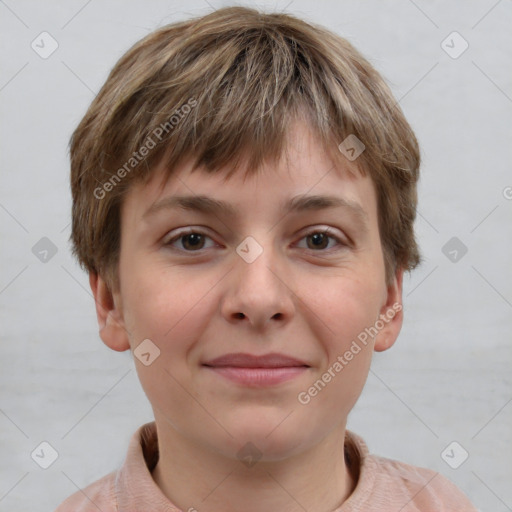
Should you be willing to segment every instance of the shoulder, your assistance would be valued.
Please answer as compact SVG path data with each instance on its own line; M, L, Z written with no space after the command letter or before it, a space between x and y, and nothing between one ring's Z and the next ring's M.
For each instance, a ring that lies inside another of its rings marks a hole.
M126 457L121 467L86 487L76 492L67 499L54 511L57 512L116 512L120 510L141 510L145 508L139 504L158 498L158 489L151 478L151 469L158 459L158 441L155 423L151 422L140 427L133 435L130 441ZM151 503L147 509L151 509Z
M428 511L435 510L441 512L476 512L476 508L472 505L466 496L455 484L439 473L429 469L415 466L395 460L373 455L368 455L368 462L372 461L375 473L375 492L392 492L395 496L402 497L404 511Z
M350 465L357 483L352 494L342 508L343 512L354 512L362 510L366 512L384 512L400 510L402 512L478 512L464 493L445 477L437 472L380 456L370 454L364 440L352 432L346 431L345 456Z
M100 510L103 512L117 512L117 505L114 486L117 472L112 472L83 489L78 491L66 499L54 512L96 512Z

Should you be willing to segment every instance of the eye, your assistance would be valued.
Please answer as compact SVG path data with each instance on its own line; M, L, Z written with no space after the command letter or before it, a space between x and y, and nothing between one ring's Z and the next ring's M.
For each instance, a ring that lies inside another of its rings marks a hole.
M185 252L196 252L213 247L217 244L211 238L200 230L188 228L190 229L180 232L167 240L162 245ZM327 229L318 229L306 234L300 241L297 247L307 249L316 252L328 252L337 246L341 249L348 246L348 244L335 236ZM300 244L305 240L306 246ZM206 245L209 240L211 245Z
M206 240L214 241L209 236L197 230L187 230L189 231L179 233L170 239L164 242L164 246L172 247L187 252L199 251L209 247L205 247ZM178 243L178 247L174 246ZM212 247L215 243L209 246Z
M343 247L345 247L349 244L343 242L341 239L331 234L330 233L329 229L318 230L312 231L304 236L301 240L306 240L306 249L312 250L318 252L327 249L331 249L336 245ZM335 243L330 245L330 242L334 242Z

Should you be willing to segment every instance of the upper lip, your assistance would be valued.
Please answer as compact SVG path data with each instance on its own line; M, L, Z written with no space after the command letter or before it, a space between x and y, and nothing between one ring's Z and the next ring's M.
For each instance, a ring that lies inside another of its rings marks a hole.
M204 362L203 365L213 367L230 367L253 368L273 368L310 366L308 364L298 359L278 353L271 353L259 356L243 353L230 353Z

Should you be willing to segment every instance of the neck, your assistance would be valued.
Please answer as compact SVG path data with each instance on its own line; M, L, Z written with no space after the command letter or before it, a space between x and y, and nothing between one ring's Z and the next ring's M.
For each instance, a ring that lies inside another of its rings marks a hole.
M299 454L279 461L259 461L250 467L235 459L224 457L194 443L179 434L167 424L156 422L160 455L152 476L164 495L176 506L184 511L233 512L243 510L249 512L266 512L271 509L283 512L329 512L339 507L349 497L355 486L355 482L346 465L344 454L345 425L335 429L318 444Z

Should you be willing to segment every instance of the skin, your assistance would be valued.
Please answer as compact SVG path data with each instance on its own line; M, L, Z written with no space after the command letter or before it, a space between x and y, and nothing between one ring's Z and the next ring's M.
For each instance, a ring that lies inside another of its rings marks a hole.
M240 172L225 182L221 174L208 174L201 169L193 173L186 163L165 183L158 167L147 185L134 185L126 194L121 213L120 288L112 294L101 276L90 274L102 341L115 351L132 350L148 338L160 349L160 356L148 367L135 358L139 379L153 407L159 440L160 459L152 475L166 497L183 510L194 507L199 511L329 511L341 505L353 490L356 482L348 470L342 453L347 417L364 387L373 352L387 349L395 342L402 324L402 312L398 310L373 339L306 405L298 403L298 393L305 391L347 351L358 335L402 300L402 270L387 284L378 224L376 195L372 180L353 171L355 162L332 163L306 126L298 122L290 130L286 158L263 166L258 174L244 180ZM309 368L294 379L268 388L250 388L230 381L201 366L205 360L237 351L258 355L276 351L308 362ZM202 194L231 203L236 208L236 216L215 215L183 210L160 210L156 215L142 218L149 207L164 197ZM365 212L366 231L346 207L284 214L280 205L290 197L305 194L334 194L359 204ZM245 262L235 249L249 235L263 248L263 253L252 263ZM239 460L236 453L250 441L262 457L250 468ZM186 225L207 236L199 252L187 237L174 238ZM331 238L315 246L312 235L329 229Z

